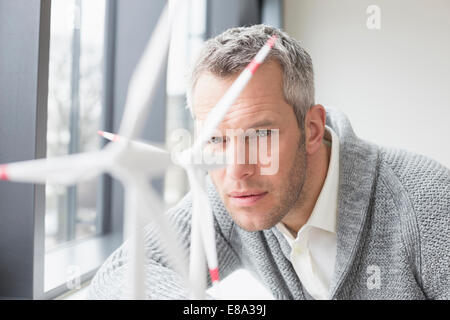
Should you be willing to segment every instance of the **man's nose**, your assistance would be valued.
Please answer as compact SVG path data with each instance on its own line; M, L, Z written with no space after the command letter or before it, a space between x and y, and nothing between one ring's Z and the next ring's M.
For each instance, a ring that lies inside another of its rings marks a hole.
M255 173L257 165L253 164L244 164L232 163L234 164L229 164L226 169L227 171L227 175L233 179L236 180L241 180L246 179L250 177Z
M241 139L233 139L227 149L227 161L231 160L227 166L227 173L232 179L236 180L240 180L245 179L252 176L256 171L258 166L255 160L255 154L254 154L257 149L251 148L249 142L249 140L246 136L243 140L241 136Z

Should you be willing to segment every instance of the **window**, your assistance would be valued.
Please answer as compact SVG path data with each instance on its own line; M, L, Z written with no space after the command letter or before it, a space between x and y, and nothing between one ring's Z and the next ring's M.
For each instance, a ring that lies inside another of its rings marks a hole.
M71 0L67 1L52 1L49 73L47 144L47 157L56 157L68 154L91 151L100 148L100 142L96 132L100 128L102 112L101 97L103 71L102 67L105 11L105 0ZM96 179L69 187L47 184L46 191L45 240L46 252L61 244L95 235L100 232L99 223L101 218L97 209L98 190L101 179Z
M129 78L165 3L150 1L129 2L110 0L35 0L24 6L23 1L7 0L0 2L0 70L0 85L5 90L0 90L0 164L46 157L57 157L61 155L98 149L104 142L97 135L97 130L117 131L123 109ZM74 187L72 191L53 185L18 183L7 181L0 181L0 210L3 223L0 223L0 271L8 276L1 281L0 296L31 299L53 298L68 291L67 280L78 275L80 284L91 278L97 269L122 242L123 216L123 198L121 185L105 175L96 181ZM159 96L165 95L161 87Z
M97 132L105 123L106 107L102 106L104 84L105 33L111 30L105 30L106 0L69 0L67 1L52 1L51 16L48 92L47 147L47 157L57 157L69 154L93 151L101 148L102 142ZM91 180L68 187L50 184L45 185L46 206L45 211L45 238L44 297L51 298L70 289L78 287L85 279L89 279L110 253L120 245L122 235L115 233L103 234L104 184L110 181L100 176Z

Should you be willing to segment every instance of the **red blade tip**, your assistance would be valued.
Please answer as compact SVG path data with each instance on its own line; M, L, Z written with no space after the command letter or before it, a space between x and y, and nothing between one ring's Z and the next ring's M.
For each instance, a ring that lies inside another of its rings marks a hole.
M273 47L277 39L277 36L276 35L272 35L270 39L269 39L267 43L271 49Z
M9 178L7 172L7 165L0 165L0 180L9 180Z
M211 279L212 282L214 283L219 281L219 272L218 268L213 268L215 269L210 269L209 271Z

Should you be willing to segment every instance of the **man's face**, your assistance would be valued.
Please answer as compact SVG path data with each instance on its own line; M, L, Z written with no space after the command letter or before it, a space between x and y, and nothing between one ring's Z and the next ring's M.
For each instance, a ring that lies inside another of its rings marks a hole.
M302 200L301 195L305 179L307 162L303 136L300 131L292 106L285 101L282 86L282 70L277 62L266 62L258 70L228 112L218 129L224 142L226 135L226 131L231 129L238 130L256 129L260 132L266 132L262 129L279 129L279 135L279 163L277 173L269 175L260 174L263 166L259 158L256 163L248 161L249 141L245 140L247 154L245 163L235 161L224 168L208 172L226 208L236 223L242 228L249 231L256 231L270 228L283 219L290 210L299 205ZM194 111L197 125L201 126L209 112L224 94L237 76L221 78L205 72L199 78L193 94ZM250 196L239 196L240 193L253 194ZM255 126L258 122L263 125Z

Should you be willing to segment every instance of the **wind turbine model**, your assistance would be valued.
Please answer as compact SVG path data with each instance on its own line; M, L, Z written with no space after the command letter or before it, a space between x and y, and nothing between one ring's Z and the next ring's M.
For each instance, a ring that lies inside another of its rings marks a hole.
M109 173L123 183L125 191L125 204L124 217L125 221L124 238L131 236L128 274L131 290L126 298L145 299L144 241L143 226L147 224L147 219L142 213L142 208L151 208L150 221L159 227L159 236L166 249L169 261L185 282L186 286L192 290L191 297L200 299L204 297L206 287L205 260L205 250L211 278L214 284L219 281L219 275L212 212L206 193L204 177L205 170L217 168L217 165L194 164L192 160L202 153L204 146L231 106L276 42L276 36L271 37L233 84L207 117L205 126L192 147L184 151L178 158L180 163L187 171L193 195L190 269L188 278L184 256L163 214L164 210L155 192L149 184L150 178L164 172L171 160L169 153L163 149L140 142L134 141L140 134L156 89L157 80L163 68L169 45L170 33L174 15L169 16L168 10L166 6L130 82L124 114L119 132L120 139L114 139L118 143L110 144L100 151L74 155L53 159L44 159L18 162L0 166L0 179L19 182L40 183L54 183L68 185L89 179L104 172ZM174 0L174 12L178 7L181 0Z
M204 122L206 124L201 131L199 137L194 143L192 147L184 151L176 157L176 162L186 170L191 188L193 202L191 235L189 279L191 284L195 284L192 288L191 297L195 299L203 299L206 287L205 260L204 254L206 254L206 258L212 283L216 285L219 281L219 275L218 262L215 241L215 235L212 210L207 195L205 180L205 175L207 170L213 170L224 166L224 162L208 164L201 161L206 157L215 157L205 152L203 148L210 139L212 135L233 103L245 87L253 75L264 60L275 43L276 37L272 36L260 50L255 57L232 84L225 94L212 109ZM119 141L121 136L99 130L99 134L105 138L112 141ZM141 142L133 141L133 143L137 143L152 146Z

